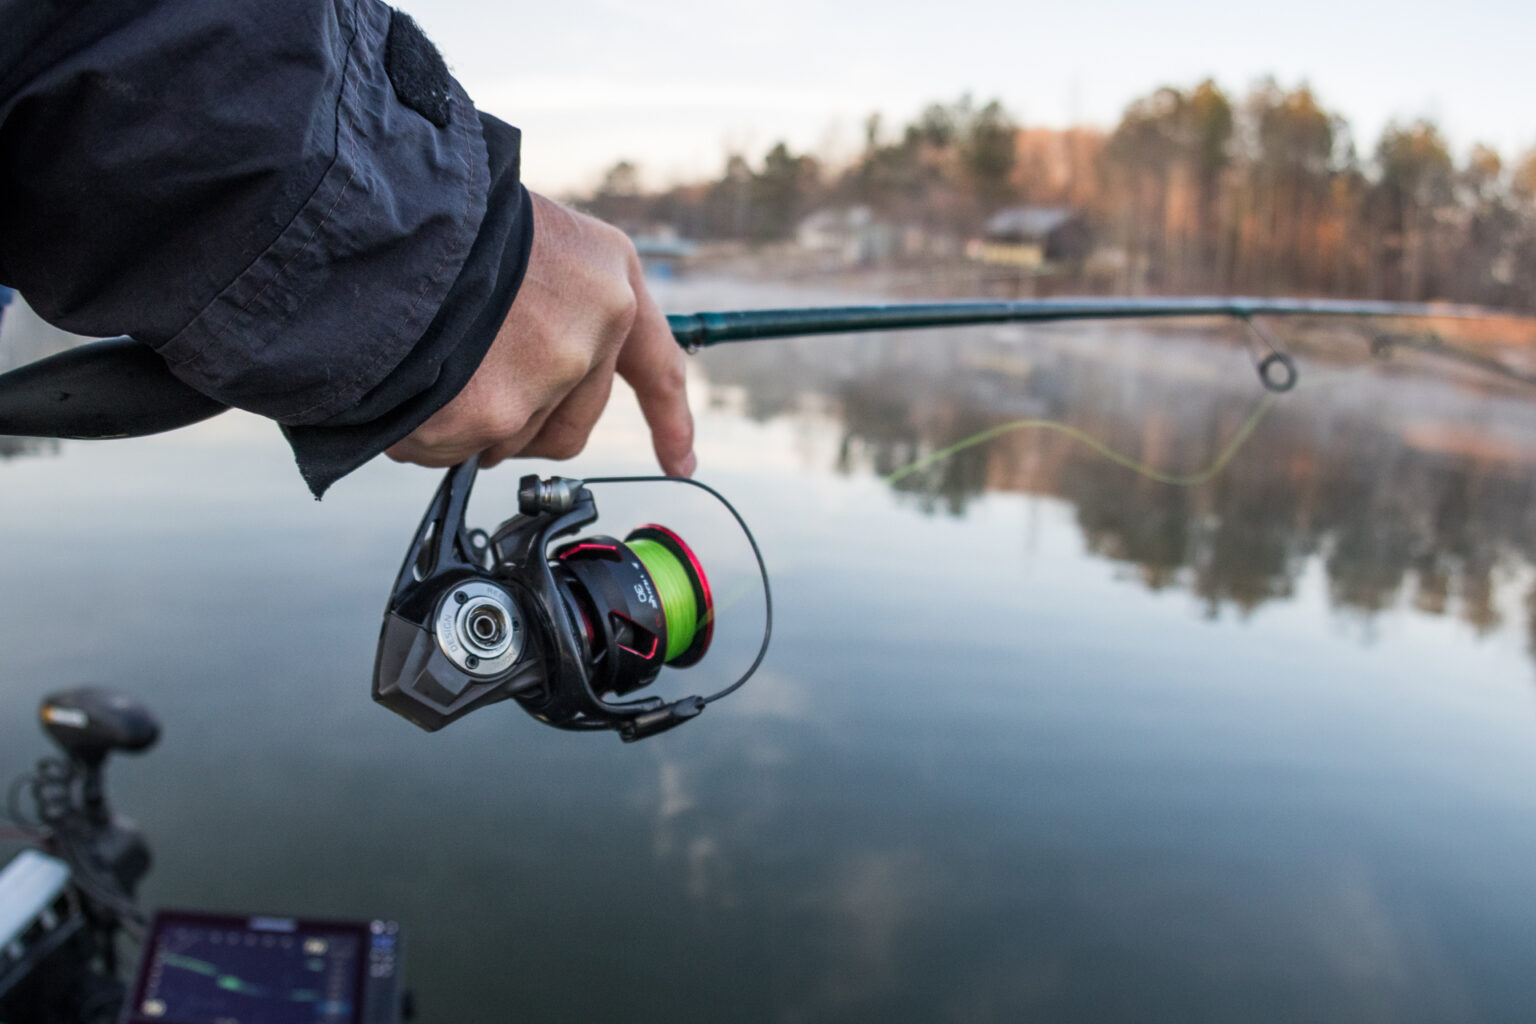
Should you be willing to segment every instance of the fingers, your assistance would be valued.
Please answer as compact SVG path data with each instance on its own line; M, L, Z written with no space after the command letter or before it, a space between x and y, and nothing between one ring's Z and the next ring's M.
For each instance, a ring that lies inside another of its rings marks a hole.
M568 459L581 451L610 397L613 373L621 373L634 389L650 430L658 461L668 474L690 475L694 469L692 417L687 404L684 359L659 308L646 289L633 245L618 230L535 197L536 236L520 292L481 364L461 392L388 451L390 458L445 467L479 452L485 466L515 456Z
M481 464L493 465L503 457L545 458L559 460L570 459L580 454L606 405L611 392L614 371L613 359L609 359L577 384L547 415L536 418L530 440L518 438L492 448L486 456L492 461Z
M651 433L658 461L665 474L690 477L697 465L693 450L694 424L687 402L685 356L672 334L665 318L641 280L634 281L637 306L633 327L618 357L617 370L634 390Z
M474 453L470 445L431 445L423 444L411 435L386 450L385 454L391 459L397 462L408 463L429 467L443 468L455 465Z
M409 435L385 451L392 460L432 467L452 466L509 438L524 443L535 435L542 423L545 410L534 409L531 415L520 412L517 403L509 397L499 395L478 380L472 380L456 400L435 414Z
M564 389L557 389L543 407L526 411L527 396L516 392L508 392L487 381L487 377L476 376L455 400L386 452L391 459L432 467L452 466L477 453L486 456L482 464L489 466L502 457L512 454L536 436L553 408L564 395Z
M553 408L544 408L537 411L527 419L521 428L509 437L486 446L480 453L480 467L491 468L503 460L523 454L523 450L538 434L547 419L553 412Z

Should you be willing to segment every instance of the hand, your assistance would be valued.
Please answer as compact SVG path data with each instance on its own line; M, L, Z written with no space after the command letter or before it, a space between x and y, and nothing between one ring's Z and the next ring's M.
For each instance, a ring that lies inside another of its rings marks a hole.
M386 453L395 460L439 467L451 466L479 452L484 467L514 456L568 459L580 453L607 402L616 370L634 390L650 430L659 465L670 475L690 476L695 467L692 418L686 401L684 356L644 282L634 246L621 231L533 194L534 239L525 277L508 315L476 373L456 397Z

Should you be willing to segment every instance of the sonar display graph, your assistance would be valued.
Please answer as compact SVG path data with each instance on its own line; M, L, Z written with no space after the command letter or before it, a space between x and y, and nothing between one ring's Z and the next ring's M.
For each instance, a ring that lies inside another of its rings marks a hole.
M279 918L264 927L259 919L254 922L169 922L155 933L145 983L134 1009L138 1019L177 1024L351 1024L356 1020L363 937L340 930L301 928Z

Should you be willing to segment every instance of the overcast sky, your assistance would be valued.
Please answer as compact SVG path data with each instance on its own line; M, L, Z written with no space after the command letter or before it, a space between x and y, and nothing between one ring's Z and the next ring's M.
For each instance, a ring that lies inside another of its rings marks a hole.
M717 175L728 149L742 150L755 160L777 139L837 160L855 152L866 114L879 110L891 124L902 124L928 101L954 99L967 90L981 100L998 96L1025 125L1058 126L1079 122L1111 127L1128 101L1164 83L1189 85L1208 75L1236 94L1262 75L1273 74L1286 86L1307 80L1327 104L1348 118L1361 149L1368 150L1387 121L1432 116L1461 153L1476 140L1491 143L1509 158L1536 145L1536 1L1497 0L1364 2L1315 0L1263 5L1194 0L1008 5L980 0L914 3L909 0L781 0L744 6L691 0L563 0L557 3L486 4L481 0L397 0L422 23L479 106L524 129L524 179L533 188L554 193L588 187L620 157L635 160L652 186Z

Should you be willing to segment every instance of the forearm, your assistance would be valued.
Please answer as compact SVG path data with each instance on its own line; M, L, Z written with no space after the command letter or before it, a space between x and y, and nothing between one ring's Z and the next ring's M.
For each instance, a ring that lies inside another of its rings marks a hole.
M318 490L408 433L452 397L475 370L516 291L530 243L532 220L519 184L516 130L491 122L483 127L462 89L402 42L388 8L372 2L181 2L75 5L71 15L34 29L31 46L0 49L8 59L0 85L0 280L15 285L48 320L83 334L128 333L155 348L180 377L216 399L283 422L311 486Z
M458 395L479 367L521 286L532 243L534 224L529 195L519 182L517 130L483 114L490 183L487 211L461 270L435 316L410 352L380 384L349 407L319 424L283 425L305 479L316 494L401 439Z

